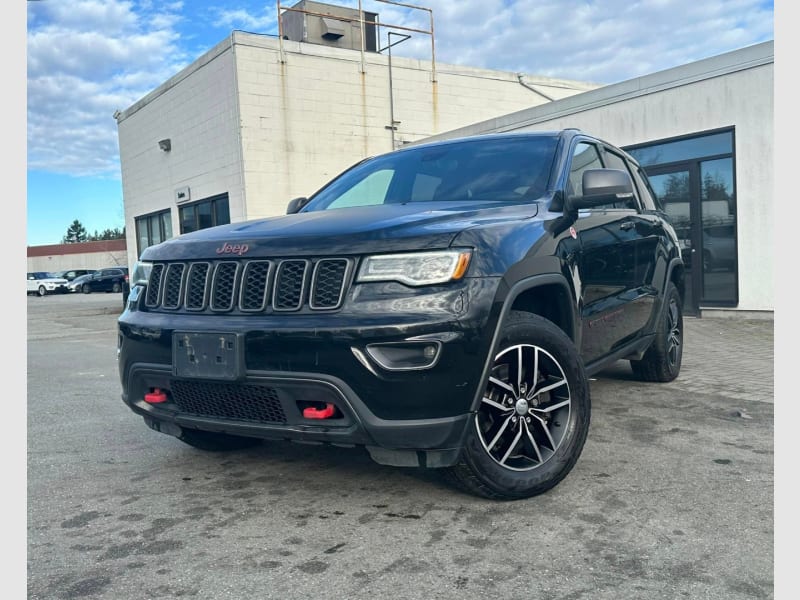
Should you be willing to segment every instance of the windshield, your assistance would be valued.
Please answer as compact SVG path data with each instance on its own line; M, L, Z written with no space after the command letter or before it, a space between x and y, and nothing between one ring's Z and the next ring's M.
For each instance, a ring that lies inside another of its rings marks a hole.
M53 273L43 272L35 272L33 273L29 273L28 276L29 279L38 279L36 280L42 279L59 278L57 274Z
M316 194L302 212L370 205L436 201L527 202L539 198L546 190L558 140L555 136L530 137L477 140L439 145L431 147L410 148L371 159L346 172Z

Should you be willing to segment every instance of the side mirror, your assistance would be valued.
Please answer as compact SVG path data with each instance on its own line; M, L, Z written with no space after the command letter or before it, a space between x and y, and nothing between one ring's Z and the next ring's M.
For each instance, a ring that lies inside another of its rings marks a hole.
M287 207L286 214L294 214L300 211L309 201L309 199L305 197L299 197L295 198L289 202Z
M573 210L592 207L613 202L624 200L633 196L633 186L630 176L626 171L615 169L589 169L584 171L582 176L583 196L568 198L568 207Z

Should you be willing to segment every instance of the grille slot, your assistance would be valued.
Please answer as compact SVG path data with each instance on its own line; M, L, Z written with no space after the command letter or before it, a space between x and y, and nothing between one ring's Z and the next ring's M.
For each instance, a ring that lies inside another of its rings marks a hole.
M235 262L221 262L216 265L213 278L213 286L210 307L213 311L228 311L232 309L234 301L236 284L236 277L239 265Z
M279 263L276 277L275 290L273 302L273 309L277 311L287 311L298 310L302 305L305 286L306 273L308 262L304 260L287 260Z
M151 271L146 294L145 297L145 305L148 307L156 307L159 305L161 297L161 282L164 271L164 264L154 264Z
M197 311L205 309L207 299L208 277L211 265L208 263L194 263L189 268L187 278L187 287L185 305L188 310Z
M167 266L164 282L164 290L162 304L163 308L174 309L179 308L181 301L181 295L183 276L185 269L185 265L181 263L174 263Z
M261 423L286 423L286 417L275 389L267 386L251 384L204 382L173 380L170 385L172 398L182 412L198 416Z
M268 261L253 261L246 264L242 279L242 283L240 305L241 310L246 311L261 311L266 307L268 296L268 288L271 263Z
M312 291L309 305L313 309L334 309L339 307L343 298L345 280L348 273L349 261L342 259L322 259L315 266L311 287Z
M321 258L317 259L271 259L154 263L144 297L144 306L155 311L188 312L208 312L257 313L261 312L324 311L336 310L342 306L354 271L354 260L349 258Z

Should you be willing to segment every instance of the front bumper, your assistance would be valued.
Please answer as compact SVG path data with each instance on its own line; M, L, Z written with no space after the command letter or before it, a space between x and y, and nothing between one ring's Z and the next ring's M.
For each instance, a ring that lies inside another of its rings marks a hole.
M182 427L262 438L366 446L377 461L385 464L439 466L452 463L457 457L490 345L496 317L492 308L498 279L466 279L458 284L409 292L396 284L370 284L355 287L342 310L328 314L254 315L197 315L139 311L140 297L134 287L128 307L119 320L119 366L124 402L155 429L178 436ZM174 332L220 332L240 345L236 360L239 365L221 378L187 375L187 369L176 368ZM412 340L429 342L437 348L437 358L424 368L392 370L370 353L370 348L396 345ZM322 419L305 417L305 408L333 405L335 415ZM166 402L147 403L144 396L156 388L166 394Z

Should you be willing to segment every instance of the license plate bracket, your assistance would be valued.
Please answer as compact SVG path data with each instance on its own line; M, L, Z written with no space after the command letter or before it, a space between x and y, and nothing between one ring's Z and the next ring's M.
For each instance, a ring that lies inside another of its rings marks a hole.
M207 332L179 332L175 331L172 338L173 374L178 377L229 380L241 379L244 375L245 369L243 357L244 338L241 334L220 332L211 333Z

